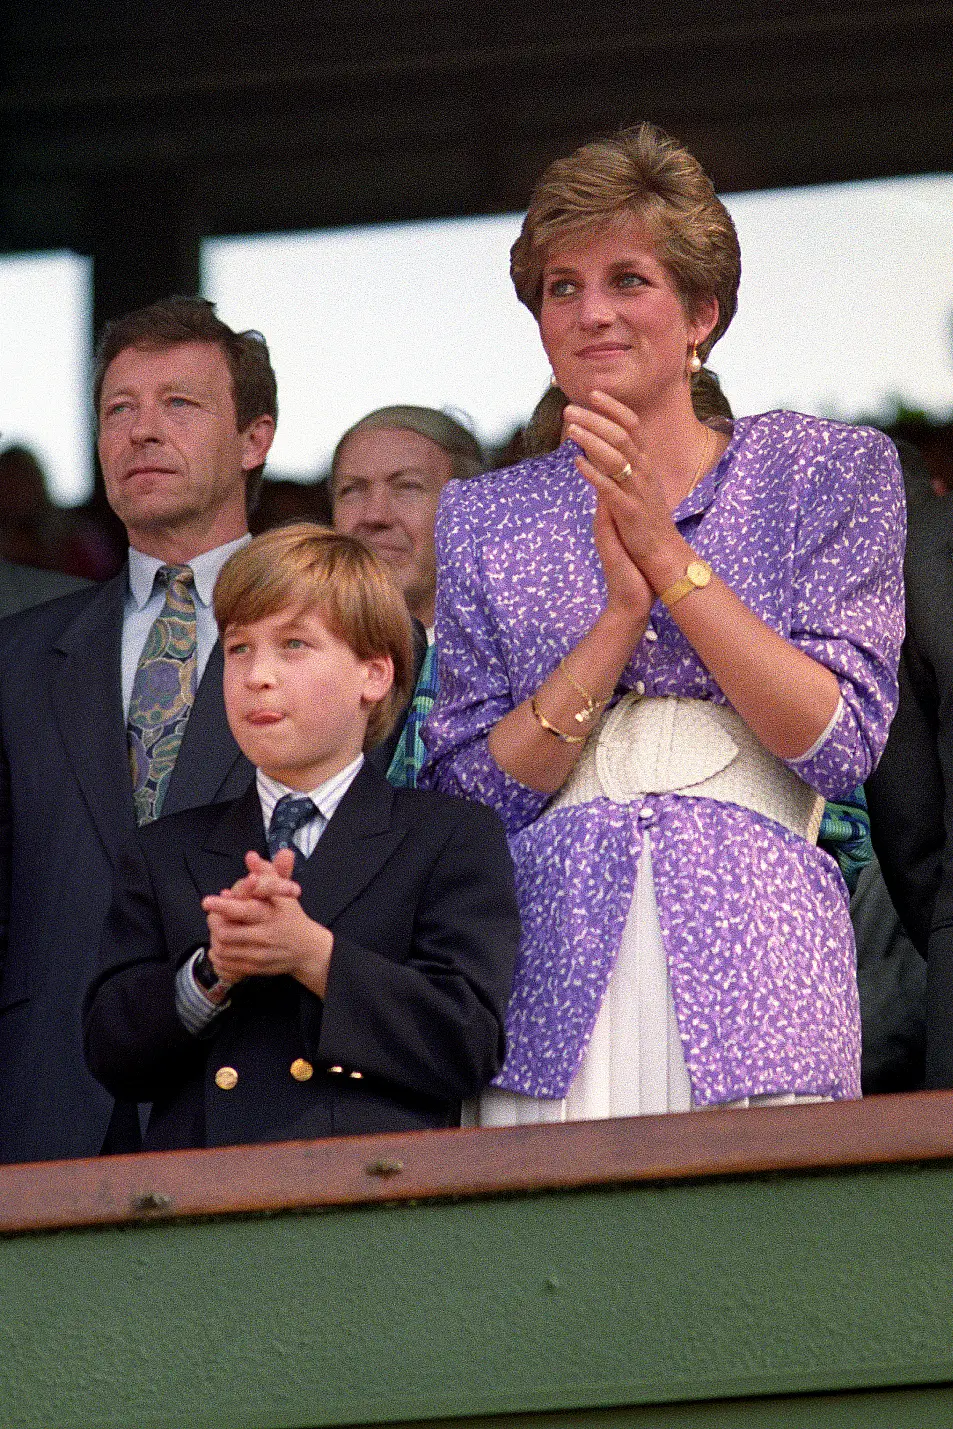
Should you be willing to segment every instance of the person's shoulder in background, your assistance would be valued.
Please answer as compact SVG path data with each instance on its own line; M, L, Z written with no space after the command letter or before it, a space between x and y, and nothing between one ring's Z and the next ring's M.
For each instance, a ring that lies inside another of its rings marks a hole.
M0 558L0 618L12 615L62 596L90 586L92 582L62 573L16 564Z

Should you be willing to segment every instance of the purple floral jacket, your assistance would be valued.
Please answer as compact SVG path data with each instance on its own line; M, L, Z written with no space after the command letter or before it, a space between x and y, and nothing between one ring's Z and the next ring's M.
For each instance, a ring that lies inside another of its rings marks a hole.
M423 732L430 756L421 782L485 802L504 817L515 859L524 938L507 1022L508 1056L496 1084L525 1095L563 1097L584 1055L613 966L636 878L644 830L650 834L655 885L676 1013L696 1105L787 1091L843 1098L858 1097L860 1036L853 942L845 888L832 858L782 826L739 806L676 794L649 795L623 806L605 798L541 815L548 799L503 774L488 752L486 735L503 714L530 695L591 626L605 602L605 582L592 537L594 494L573 467L574 447L569 442L549 456L446 487L438 525L438 701ZM747 605L770 626L836 673L843 696L838 719L818 750L791 766L825 798L844 797L868 776L883 747L896 702L896 672L902 633L903 486L895 450L882 433L788 412L737 419L723 459L674 513L680 531ZM724 695L659 601L646 634L618 686L654 696L674 695L725 703Z

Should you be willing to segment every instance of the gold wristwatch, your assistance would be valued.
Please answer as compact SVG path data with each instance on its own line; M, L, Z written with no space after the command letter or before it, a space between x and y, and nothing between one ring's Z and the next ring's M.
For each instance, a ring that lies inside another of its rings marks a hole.
M661 592L659 598L670 608L692 591L705 588L709 583L713 574L711 566L705 561L696 557L689 564L684 575Z

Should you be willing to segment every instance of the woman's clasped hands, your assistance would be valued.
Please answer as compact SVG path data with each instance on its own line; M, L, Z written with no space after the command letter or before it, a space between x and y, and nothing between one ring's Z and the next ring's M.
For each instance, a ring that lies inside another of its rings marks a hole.
M685 544L675 525L663 488L648 458L638 416L622 402L600 391L592 392L589 406L567 404L563 416L563 432L583 450L574 461L578 471L594 487L598 500L594 525L596 544L606 576L610 601L614 595L642 605L647 616L660 585L651 578L657 571L664 581L673 559L677 565Z

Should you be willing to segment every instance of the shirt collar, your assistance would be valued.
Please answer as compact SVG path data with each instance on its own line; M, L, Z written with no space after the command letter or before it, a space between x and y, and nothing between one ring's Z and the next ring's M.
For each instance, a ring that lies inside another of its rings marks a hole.
M221 568L229 557L251 540L251 536L246 534L236 540L202 553L188 562L194 572L194 590L199 601L206 607L211 606L214 586ZM164 565L169 563L141 552L130 546L128 565L129 589L136 608L140 611L152 596L157 572Z
M267 809L266 826L270 824L270 818L278 799L288 794L310 797L327 823L330 819L363 765L365 757L362 752L356 759L314 789L304 791L292 789L258 769L256 773L256 784L263 808Z

